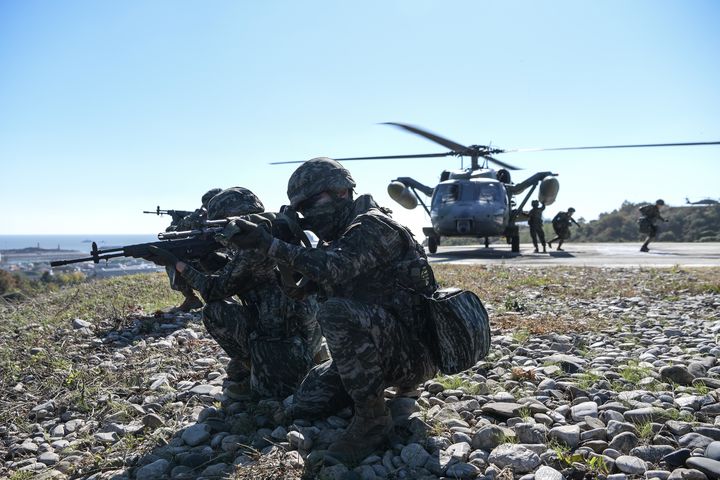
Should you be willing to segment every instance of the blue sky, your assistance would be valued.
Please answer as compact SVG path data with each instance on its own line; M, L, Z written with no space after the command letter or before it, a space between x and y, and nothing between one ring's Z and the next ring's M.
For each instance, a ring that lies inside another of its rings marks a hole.
M295 166L269 166L269 162L312 158L444 152L427 140L378 123L390 121L416 124L463 144L492 144L501 148L542 147L720 140L720 3L713 1L515 1L509 2L469 1L264 1L66 1L6 0L0 3L0 196L7 215L0 233L151 233L164 230L169 220L139 213L152 207L194 209L207 188L240 185L254 190L271 211L286 203L286 183ZM669 204L684 204L684 198L720 197L720 146L686 148L509 154L498 157L525 169L514 174L516 181L543 169L559 172L560 194L545 216L573 205L586 220L618 207L623 200L650 201L662 196ZM405 211L387 197L386 183L399 176L410 176L433 186L443 168L459 168L459 160L450 158L348 163L361 193L371 193L416 230L428 221L420 209Z

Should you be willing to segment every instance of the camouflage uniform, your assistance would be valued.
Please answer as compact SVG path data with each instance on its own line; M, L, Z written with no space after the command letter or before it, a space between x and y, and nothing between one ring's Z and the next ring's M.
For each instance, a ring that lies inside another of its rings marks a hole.
M545 204L540 208L538 200L532 202L533 207L530 211L529 214L528 224L532 241L535 248L535 252L538 252L538 239L539 239L545 253L546 249L546 244L543 226L543 221L542 214L545 209Z
M207 215L207 211L206 206L213 196L223 191L217 187L206 192L201 198L202 204L201 208L197 209L193 212L177 220L174 217L171 224L166 230L167 232L189 230L201 227ZM191 309L202 307L202 303L197 298L191 286L187 284L181 276L177 275L174 266L165 267L170 283L170 288L183 294L185 300L182 305L177 308L182 311L188 311ZM210 254L206 259L196 260L191 263L201 268L204 260L208 270L222 267L223 259Z
M647 237L640 250L643 252L649 251L648 246L651 241L655 239L658 230L657 221L668 221L660 215L660 206L664 206L665 204L663 200L659 198L654 205L646 205L639 208L642 217L638 221L641 233L646 233Z
M353 403L356 407L383 398L383 391L387 386L413 387L434 375L437 368L426 346L425 318L417 313L417 294L409 289L423 288L427 294L437 288L423 250L409 232L375 207L370 196L360 196L342 223L347 227L337 240L310 250L275 239L268 252L269 256L301 273L316 284L321 302L317 317L333 359L313 369L303 382L294 396L292 415L311 417L326 414ZM421 286L412 278L413 273L423 274L427 284ZM411 268L426 269L421 272L409 272Z
M263 396L286 396L292 393L312 365L312 360L320 345L320 329L315 318L316 304L313 298L298 302L285 295L280 286L275 269L275 262L253 250L231 251L231 258L223 268L211 274L206 274L191 266L187 266L181 274L185 281L200 294L207 304L203 310L203 321L209 333L232 359L236 367L246 365L253 391ZM262 212L263 206L249 190L234 187L218 195L208 207L211 218ZM225 199L229 205L219 204ZM235 376L242 376L242 372L235 372Z
M352 192L355 183L347 170L332 159L316 158L303 163L292 175L288 183L288 196L294 209L303 214L303 228L313 231L322 241L317 248L307 248L288 243L272 235L258 224L241 219L229 223L219 238L240 248L254 248L277 261L279 267L291 269L300 274L316 289L320 305L317 318L333 359L313 369L303 381L284 415L310 417L325 415L351 403L354 407L353 420L340 437L329 445L326 454L341 462L359 461L385 442L393 423L384 399L384 389L390 385L408 389L433 376L438 368L430 338L432 326L426 313L424 296L431 295L438 288L423 248L416 242L411 233L378 208L370 196L362 196L353 201Z
M564 241L570 238L571 235L570 230L570 226L573 222L576 226L579 226L576 221L571 217L574 212L574 208L570 208L567 212L558 212L552 221L553 228L557 236L548 242L548 246L552 249L552 243L558 241L558 245L557 250L562 251L562 246Z

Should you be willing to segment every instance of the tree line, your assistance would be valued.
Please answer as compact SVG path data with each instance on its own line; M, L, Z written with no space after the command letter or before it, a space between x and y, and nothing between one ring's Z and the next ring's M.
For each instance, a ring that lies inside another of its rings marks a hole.
M659 222L658 241L673 242L720 242L720 206L716 205L706 206L666 207L661 210L661 215L669 221L666 223ZM578 222L582 225L582 229L572 228L573 237L571 241L582 242L634 242L645 238L638 230L639 208L651 202L633 203L625 200L620 208L608 213L600 214L598 219L586 222L581 218ZM548 233L552 233L552 226L548 224L546 228Z

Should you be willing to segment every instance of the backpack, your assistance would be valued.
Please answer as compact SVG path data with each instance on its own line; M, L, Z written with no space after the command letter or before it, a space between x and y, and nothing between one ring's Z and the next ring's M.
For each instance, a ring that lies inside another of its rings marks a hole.
M431 297L426 297L426 308L429 314L429 331L431 339L428 346L431 350L440 371L448 375L459 373L472 367L489 353L491 335L488 314L479 298L472 292L455 288L437 289Z

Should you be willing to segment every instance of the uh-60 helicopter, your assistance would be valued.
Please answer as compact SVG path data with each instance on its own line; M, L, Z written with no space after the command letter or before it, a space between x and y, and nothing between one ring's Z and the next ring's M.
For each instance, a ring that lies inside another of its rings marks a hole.
M414 209L419 202L430 217L432 226L423 228L430 253L436 253L442 237L470 237L485 238L485 247L489 247L489 237L505 237L513 252L519 252L519 229L517 223L528 220L523 208L539 184L538 200L545 205L551 205L555 200L560 186L555 174L549 171L539 172L516 184L512 183L510 171L519 169L494 157L497 153L576 150L699 145L716 145L720 142L704 142L545 148L514 149L508 150L482 145L465 146L411 125L389 122L385 124L396 126L426 138L451 150L443 153L336 158L342 161L443 157L448 156L470 157L470 167L458 170L444 170L440 176L440 183L433 188L409 177L400 177L392 181L388 187L389 196L406 209ZM431 198L429 208L417 192L422 193ZM528 190L518 205L514 197ZM502 167L497 170L490 168L490 163Z

